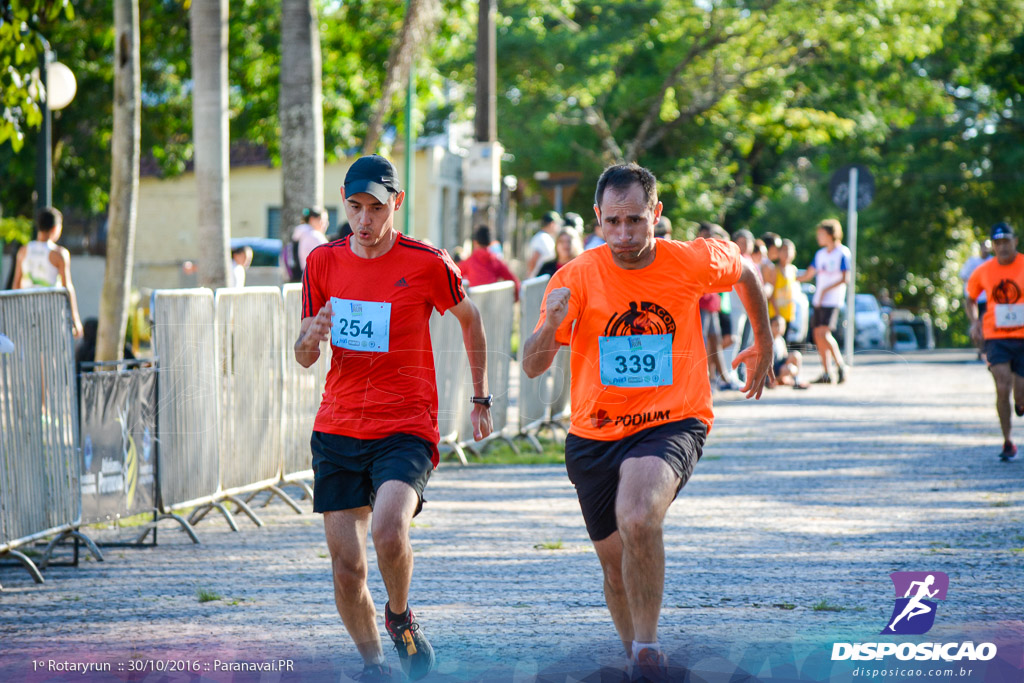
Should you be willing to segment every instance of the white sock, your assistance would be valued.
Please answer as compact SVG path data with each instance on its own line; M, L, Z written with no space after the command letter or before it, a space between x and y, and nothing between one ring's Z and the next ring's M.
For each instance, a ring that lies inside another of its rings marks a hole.
M632 643L632 659L636 660L639 652L643 649L648 648L660 652L660 646L657 641L648 643L633 640Z

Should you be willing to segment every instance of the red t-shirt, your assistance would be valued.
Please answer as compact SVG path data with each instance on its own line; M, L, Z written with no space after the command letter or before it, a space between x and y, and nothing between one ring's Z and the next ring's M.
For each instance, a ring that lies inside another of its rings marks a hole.
M387 351L358 351L331 345L332 355L321 404L313 425L317 431L365 439L384 437L398 433L414 434L436 444L439 439L437 424L438 395L428 321L434 308L442 313L466 298L459 270L446 252L409 237L399 236L391 250L379 258L363 259L352 252L348 237L319 246L310 253L303 277L302 318L314 317L331 297L348 300L350 310L375 308L373 302L390 303L389 316L373 319L379 329L385 321L389 335ZM436 467L439 458L435 446L433 459Z
M520 284L518 279L501 259L487 249L474 246L474 249L470 255L458 264L464 278L469 282L470 286L477 286L495 283L501 281L512 281L515 286L515 296L518 301Z

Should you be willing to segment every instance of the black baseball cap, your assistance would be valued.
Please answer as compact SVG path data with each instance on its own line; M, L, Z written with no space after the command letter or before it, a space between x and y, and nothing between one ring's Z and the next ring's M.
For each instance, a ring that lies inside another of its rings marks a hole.
M990 237L993 241L1001 239L1013 238L1015 235L1013 228L1006 222L999 222L992 227Z
M400 192L401 188L395 168L390 161L379 155L368 155L360 158L353 163L346 174L344 181L344 190L346 198L361 193L369 193L382 203L386 203L391 194Z

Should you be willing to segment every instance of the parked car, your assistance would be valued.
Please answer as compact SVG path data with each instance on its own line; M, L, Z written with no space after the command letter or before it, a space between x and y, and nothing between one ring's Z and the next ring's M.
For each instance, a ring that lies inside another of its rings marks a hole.
M884 348L886 344L888 323L874 294L861 293L855 295L855 316L856 326L854 344L856 349ZM845 299L840 307L836 331L833 334L842 350L844 348L847 325L846 304ZM808 303L814 300L815 285L809 282L801 283L802 294ZM809 346L814 344L812 330L808 329L804 338ZM814 310L808 305L811 316ZM787 334L787 342L791 342Z
M239 237L230 239L230 246L232 250L244 246L249 246L253 251L253 259L246 276L246 284L250 286L259 285L280 286L284 280L284 273L281 263L282 240L275 238L245 237Z
M861 349L873 349L884 348L886 341L886 321L882 313L881 308L875 296L871 294L855 294L855 326L854 347Z
M892 343L892 351L899 352L918 350L919 347L917 337L914 329L909 323L901 322L897 322L892 325L891 333Z

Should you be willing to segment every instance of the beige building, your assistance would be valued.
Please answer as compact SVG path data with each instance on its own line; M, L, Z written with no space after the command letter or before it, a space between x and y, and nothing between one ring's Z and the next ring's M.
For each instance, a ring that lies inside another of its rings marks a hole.
M183 272L185 261L199 261L195 175L189 172L173 178L144 175L140 181L135 253L134 285L146 288L171 288L194 285L194 279ZM472 197L463 191L463 156L439 144L416 149L414 173L413 218L409 234L450 250L467 238L473 203ZM281 170L257 155L251 159L233 158L230 176L230 216L232 237L280 237L279 221L282 198ZM324 170L324 206L331 214L330 235L345 220L340 191L346 170L354 159L345 159L327 165ZM273 269L259 269L248 278L249 284L278 284L282 277ZM389 157L402 175L405 161L401 154ZM395 225L405 232L405 212L400 210Z

